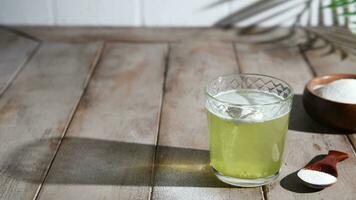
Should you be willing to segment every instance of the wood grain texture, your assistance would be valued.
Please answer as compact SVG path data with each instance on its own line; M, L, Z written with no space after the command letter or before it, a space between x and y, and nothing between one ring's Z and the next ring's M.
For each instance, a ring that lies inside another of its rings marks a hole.
M257 73L269 75L274 75L292 84L295 94L302 94L305 85L312 77L310 69L306 66L305 62L302 57L298 52L298 49L286 47L282 44L274 45L249 45L237 44L236 46L238 59L240 64L241 71L245 73Z
M159 143L155 166L155 184L152 199L261 199L262 195L259 188L249 189L245 190L231 187L218 181L209 171L208 140L208 136L204 94L204 87L211 79L215 78L219 75L237 73L238 69L232 44L204 42L205 43L193 42L188 43L181 43L172 45L169 60L169 65L166 83L164 100L162 109L161 124L158 145ZM180 148L181 150L173 149L171 147Z
M262 200L263 198L261 194L258 189L254 188L220 188L198 187L189 187L191 188L183 187L156 187L155 190L158 189L154 194L154 199L160 199L164 200L168 199L183 200L195 200L199 199L214 200L221 199L225 200L232 199L241 199L246 200L244 199Z
M169 60L169 64L166 83L159 142L160 145L190 148L195 149L208 150L207 127L205 105L204 87L210 81L220 75L229 74L238 72L238 68L232 44L220 43L187 42L172 45Z
M0 97L3 92L8 86L19 71L23 67L25 63L29 58L32 52L34 52L37 46L39 45L38 42L24 38L14 33L4 30L0 29L0 88Z
M305 52L305 55L309 62L311 66L314 70L317 76L328 74L337 73L351 73L355 74L356 72L356 57L352 55L350 55L347 59L341 60L340 56L337 54L330 54L326 55L328 49L318 49L320 50L309 51ZM349 134L348 136L350 139L354 147L355 150L356 148L356 134Z
M267 199L349 199L353 199L356 189L356 182L350 176L350 174L355 174L356 170L354 166L356 163L356 158L349 143L344 135L339 133L333 134L325 134L324 129L315 129L319 126L313 126L308 129L299 126L305 123L317 123L310 120L303 108L300 94L307 81L312 78L312 74L308 66L299 52L298 48L284 48L272 45L258 46L257 45L249 46L236 45L240 64L241 71L243 72L268 74L282 79L291 84L295 89L296 94L291 115L290 127L287 138L284 155L285 159L279 180L265 187L267 194ZM320 191L311 190L303 186L298 180L294 172L301 168L317 155L326 154L331 149L339 150L349 153L350 158L339 164L338 168L340 173L338 182L333 186ZM299 124L292 124L299 122Z
M308 51L304 53L317 75L323 75L333 73L356 73L356 67L355 63L356 61L356 57L351 55L346 59L342 60L339 54L338 53L328 54L327 54L329 49L327 48L322 48L324 49L314 50Z
M136 44L110 43L106 46L100 63L97 68L79 105L74 117L40 194L39 199L148 199L151 189L151 178L153 157L155 149L155 144L158 132L158 125L163 87L165 64L165 58L167 51L167 46L163 44Z
M32 199L36 193L44 178L46 172L57 148L57 146L72 112L83 90L83 86L92 67L92 63L99 45L95 44L48 43L41 46L39 50L16 79L0 100L0 139L1 143L0 150L0 199ZM33 146L33 144L41 141L41 145Z
M231 40L236 41L236 30L224 30L213 28L171 28L157 27L153 28L147 27L144 28L140 27L122 27L118 28L112 27L103 27L99 28L91 27L12 27L15 29L45 41L97 41L106 40L115 41L138 42L172 42L188 40L222 40L227 41Z
M213 28L185 28L163 27L103 27L99 28L93 27L24 27L19 26L15 27L9 27L15 30L26 34L44 41L50 41L69 42L67 41L77 42L104 41L102 40L140 43L141 42L170 42L193 41L199 41L203 42L208 41L231 42L239 42L243 43L252 42L264 42L273 40L274 41L280 41L287 36L291 37L290 35L291 31L287 28L282 28L274 29L274 31L269 30L268 33L251 35L239 34L240 29L238 28L229 29ZM298 28L297 33L293 35L293 39L297 39L289 45L295 45L296 41L301 41L305 39ZM261 31L265 28L256 28L255 31Z

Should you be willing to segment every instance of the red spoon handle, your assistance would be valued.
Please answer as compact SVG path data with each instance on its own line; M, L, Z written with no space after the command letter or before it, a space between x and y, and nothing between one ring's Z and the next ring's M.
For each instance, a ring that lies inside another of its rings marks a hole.
M325 157L329 157L336 160L338 162L342 161L348 158L349 157L347 153L342 152L333 150L330 150L327 156Z
M326 155L323 159L316 162L310 165L305 167L307 169L325 172L330 174L336 177L338 176L337 168L336 167L337 163L344 160L348 158L348 154L342 152L331 150L330 150L327 156Z
M346 154L346 153L333 150L330 150L327 156L325 156L322 160L318 161L314 164L312 165L318 165L322 164L323 165L327 165L333 167L336 171L336 166L338 162L342 161L348 158L348 154Z

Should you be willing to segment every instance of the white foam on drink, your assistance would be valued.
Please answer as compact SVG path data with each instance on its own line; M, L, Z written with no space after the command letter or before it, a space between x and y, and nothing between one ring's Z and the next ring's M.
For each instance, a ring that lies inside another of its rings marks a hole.
M233 104L253 105L260 104L267 104L274 103L278 102L282 100L282 98L272 93L265 92L253 90L230 90L232 91L228 91L220 93L215 97L221 100L226 101Z
M254 122L258 122L270 120L281 117L289 111L289 110L281 113L277 106L283 107L283 104L277 104L272 106L262 105L265 104L271 104L281 102L282 98L272 93L259 91L255 90L229 90L231 91L222 92L215 96L214 97L222 101L232 104L237 104L242 106L225 106L225 110L220 109L217 111L209 107L209 104L207 104L207 109L214 114L222 118L229 120L241 121L249 123ZM214 105L219 104L223 105L224 104L216 101Z

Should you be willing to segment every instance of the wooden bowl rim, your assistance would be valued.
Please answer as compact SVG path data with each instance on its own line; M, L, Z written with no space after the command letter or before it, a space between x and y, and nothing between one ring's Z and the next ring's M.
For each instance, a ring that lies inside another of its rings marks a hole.
M308 82L306 86L306 90L313 96L321 100L323 100L332 103L342 105L355 106L356 108L356 104L347 103L339 102L327 99L320 96L315 93L314 90L315 86L319 85L323 85L324 84L319 84L318 82L323 80L327 82L328 83L332 82L333 81L342 79L347 78L356 79L356 74L348 73L337 73L335 74L328 74L320 76L315 77ZM328 82L326 81L330 80L330 82Z

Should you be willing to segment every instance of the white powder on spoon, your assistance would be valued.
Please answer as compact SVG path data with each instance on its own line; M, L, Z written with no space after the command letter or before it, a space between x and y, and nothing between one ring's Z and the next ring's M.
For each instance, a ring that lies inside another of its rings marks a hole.
M326 99L334 101L343 103L356 104L356 79L340 79L315 89L316 94Z
M301 169L297 174L299 178L306 182L310 184L315 185L325 186L330 185L336 182L337 180L337 178L327 173L322 172L314 170L305 169Z

